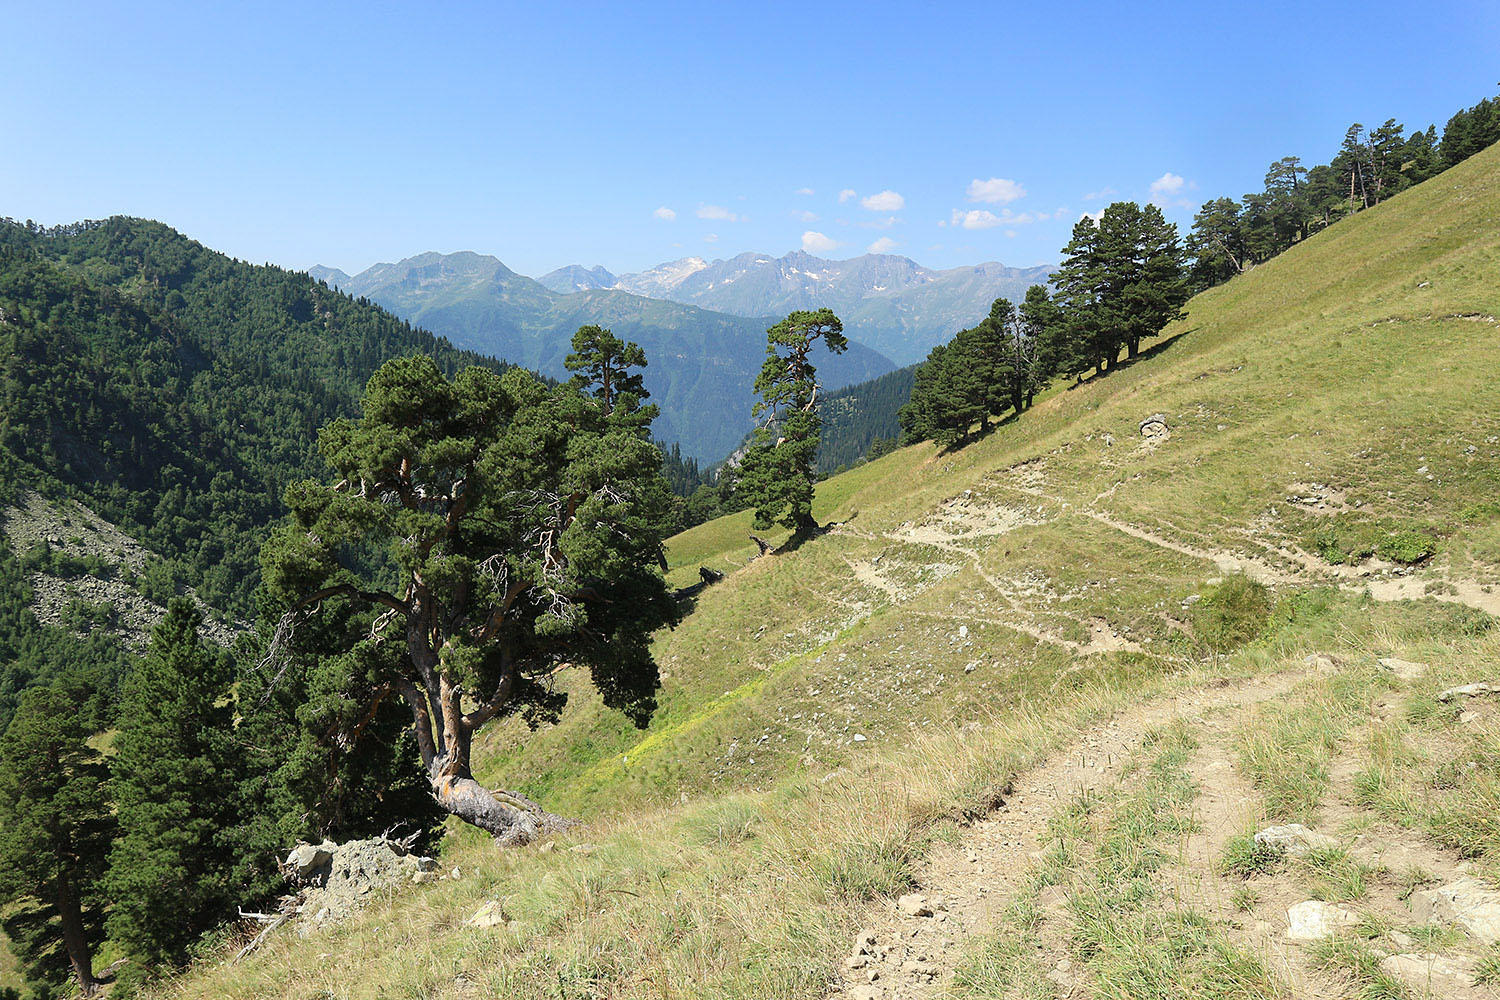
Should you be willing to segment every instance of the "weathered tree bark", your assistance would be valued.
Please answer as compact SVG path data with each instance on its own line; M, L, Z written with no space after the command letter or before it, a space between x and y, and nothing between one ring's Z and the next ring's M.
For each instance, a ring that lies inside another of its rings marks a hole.
M445 811L492 834L503 846L521 846L545 834L564 830L574 823L550 812L520 793L487 789L472 777L470 755L473 731L499 711L510 685L497 692L491 702L467 714L463 711L461 690L444 674L436 673L439 692L430 702L438 707L437 740L433 739L433 721L427 710L429 702L413 683L405 697L413 708L418 741L434 797Z
M59 916L64 946L82 995L87 997L95 994L100 986L92 971L92 956L83 922L80 904L75 889L66 873L60 873L54 881L54 900Z
M763 539L753 534L748 537L755 542L759 549L758 556L764 556L774 552L774 547Z
M535 802L518 793L487 789L468 774L453 774L447 758L439 758L428 773L437 802L448 812L490 833L504 846L521 846L549 833L560 831L573 825L572 821L548 812Z

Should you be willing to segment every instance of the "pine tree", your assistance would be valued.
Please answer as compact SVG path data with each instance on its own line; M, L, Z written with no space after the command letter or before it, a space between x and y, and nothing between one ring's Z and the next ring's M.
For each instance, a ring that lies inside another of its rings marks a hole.
M1121 241L1120 254L1110 261L1112 293L1117 303L1115 313L1124 319L1121 331L1130 359L1139 355L1141 340L1157 336L1168 323L1183 316L1181 309L1190 296L1185 261L1175 225L1168 222L1157 205L1147 204L1131 221L1129 239Z
M1069 243L1063 248L1064 258L1052 278L1063 317L1062 339L1066 341L1066 365L1059 373L1079 378L1092 367L1106 372L1118 352L1118 344L1112 338L1113 325L1106 300L1107 282L1102 245L1101 221L1085 216L1075 223Z
M604 704L643 724L654 709L659 673L651 651L652 633L677 619L677 609L661 575L661 456L642 427L612 419L575 385L549 387L526 371L469 367L449 379L429 356L417 355L386 362L366 385L360 420L337 419L324 427L318 440L334 481L293 483L285 494L293 516L262 548L263 577L271 606L282 610L281 627L295 635L335 597L377 612L368 632L338 635L320 654L345 657L369 683L359 698L366 712L398 697L405 704L428 785L445 810L511 844L523 843L564 822L519 794L494 790L474 778L471 761L475 732L498 717L540 722L556 719L565 697L549 680L563 662L588 668ZM357 733L340 722L338 736L351 740Z
M809 537L818 529L811 511L813 495L813 471L818 448L821 423L817 410L820 385L809 355L820 340L831 353L842 353L848 346L839 318L828 308L796 311L768 330L767 356L754 385L759 397L752 414L766 416L742 462L738 489L742 498L756 509L754 526L762 530L778 523L793 531L793 545Z
M83 724L79 710L80 692L58 684L25 691L16 713L0 741L0 904L7 910L3 925L30 981L35 985L58 984L70 975L86 997L97 990L91 959L103 925L103 898L100 889L115 828L110 799L108 773L101 755L86 743L92 734Z
M1036 345L1036 373L1035 390L1039 390L1059 374L1069 371L1074 367L1070 355L1071 345L1067 337L1064 316L1044 285L1032 285L1028 289L1020 309L1021 321Z
M233 894L229 876L235 862L226 833L237 822L236 799L239 777L233 765L229 665L227 657L209 647L196 634L203 616L190 598L172 598L165 616L153 631L150 646L124 684L114 766L116 798L121 835L111 854L107 883L113 903L109 932L148 964L180 964L195 938L230 913Z
M613 415L618 407L625 413L634 413L649 395L644 385L642 372L630 370L647 367L645 351L637 343L623 341L608 330L595 325L585 325L576 330L571 343L572 351L564 361L565 369L574 373L573 384L598 399L607 417ZM658 414L656 408L652 407L646 424Z
M1193 285L1200 290L1225 281L1244 270L1249 262L1244 243L1241 222L1241 206L1231 198L1224 197L1205 202L1194 218L1188 239L1188 252L1194 261L1191 273Z

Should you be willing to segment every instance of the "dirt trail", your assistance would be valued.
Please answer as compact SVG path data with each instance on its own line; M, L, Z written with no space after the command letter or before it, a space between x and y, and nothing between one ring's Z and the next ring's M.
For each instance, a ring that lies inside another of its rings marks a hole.
M1011 795L1002 806L967 829L958 844L937 847L918 874L916 892L928 897L935 912L930 916L906 913L892 900L873 909L851 952L873 939L864 960L854 957L840 965L841 980L832 995L853 1000L922 1000L939 997L967 950L965 938L997 929L1003 912L1047 836L1047 822L1054 812L1080 793L1100 788L1118 779L1124 763L1149 730L1179 717L1198 720L1206 713L1222 710L1236 712L1286 693L1297 679L1295 675L1280 675L1202 689L1135 706L1080 735L1042 765L1015 778Z

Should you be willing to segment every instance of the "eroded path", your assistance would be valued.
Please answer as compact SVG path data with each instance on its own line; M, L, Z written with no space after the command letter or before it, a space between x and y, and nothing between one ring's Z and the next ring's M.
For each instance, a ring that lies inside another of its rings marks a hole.
M1088 940L1100 920L1119 920L1117 929L1123 965L1156 961L1166 986L1238 985L1226 995L1306 998L1378 996L1467 1000L1499 996L1479 972L1483 946L1447 928L1425 925L1414 910L1412 872L1428 887L1467 877L1471 865L1416 832L1387 824L1359 809L1352 783L1358 764L1346 749L1335 761L1312 835L1324 844L1310 855L1259 859L1253 872L1225 871L1226 861L1252 830L1278 822L1239 765L1243 735L1267 723L1262 713L1316 692L1293 690L1307 679L1302 673L1282 673L1244 681L1222 682L1135 706L1085 731L1041 765L1015 777L1003 803L931 851L908 894L873 905L841 965L832 996L849 1000L933 1000L958 997L1219 996L1217 988L1158 994L1147 982L1105 980L1117 971L1101 967ZM1310 907L1347 922L1325 936L1299 937L1291 931L1291 911ZM1150 897L1103 898L1116 886L1110 867L1124 855L1141 858L1141 869L1126 867ZM1182 957L1150 951L1183 935L1194 939ZM1388 705L1375 704L1372 727ZM1010 979L993 971L1008 961Z
M970 938L993 931L1049 837L1049 822L1064 805L1119 780L1125 766L1148 732L1178 718L1201 718L1204 713L1227 709L1239 710L1286 693L1296 678L1284 675L1187 693L1134 707L1083 734L1041 766L1017 776L1005 803L967 829L957 843L938 847L918 874L915 894L924 897L932 914L908 911L923 908L890 900L872 911L841 969L841 982L834 995L859 1000L913 1000L944 996L951 977L971 948Z

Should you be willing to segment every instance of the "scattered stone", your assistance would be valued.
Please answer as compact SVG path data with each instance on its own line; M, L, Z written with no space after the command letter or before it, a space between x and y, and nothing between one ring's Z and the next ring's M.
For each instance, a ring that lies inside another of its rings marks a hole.
M1314 832L1301 824L1296 823L1268 827L1259 831L1254 834L1254 842L1258 845L1273 847L1294 858L1301 858L1316 850L1337 849L1338 843L1334 838Z
M918 979L931 980L937 977L939 971L937 967L924 960L905 961L901 967L902 971Z
M498 901L491 901L486 903L465 922L467 926L478 928L487 928L506 925L512 919L507 915Z
M1398 930L1392 930L1387 935L1390 941L1398 947L1404 950L1412 948L1416 943L1413 937L1405 933Z
M1487 943L1500 942L1500 895L1478 879L1466 877L1439 887L1414 893L1411 898L1413 915L1417 922L1456 926L1471 938Z
M1140 435L1148 439L1159 440L1165 440L1170 437L1170 429L1164 414L1158 413L1149 416L1141 421L1139 425Z
M932 917L935 911L927 897L921 894L905 894L898 899L898 909L906 915L920 917Z
M849 995L850 1000L883 1000L884 996L883 990L875 986L856 986L850 990Z
M1427 663L1415 662L1393 657L1386 657L1378 660L1379 667L1392 673L1398 678L1404 680L1415 680L1423 677L1429 668Z
M1403 982L1419 995L1443 996L1456 988L1465 988L1473 985L1475 968L1472 962L1430 953L1405 953L1387 956L1379 962L1381 971Z
M581 843L569 849L571 853L589 855L594 853L598 849L595 845L588 843Z
M1475 697L1490 694L1500 693L1500 683L1494 682L1477 682L1448 689L1437 695L1437 700L1445 703L1450 702L1462 697Z
M863 734L855 733L852 739L853 742L858 743L865 742L866 738Z
M1294 905L1287 911L1289 924L1287 935L1293 941L1311 941L1324 939L1340 931L1357 925L1360 920L1358 915L1344 908L1316 900L1308 900Z
M1303 661L1306 667L1320 674L1334 674L1342 667L1344 662L1341 658L1331 654L1323 653L1314 653L1305 657Z

